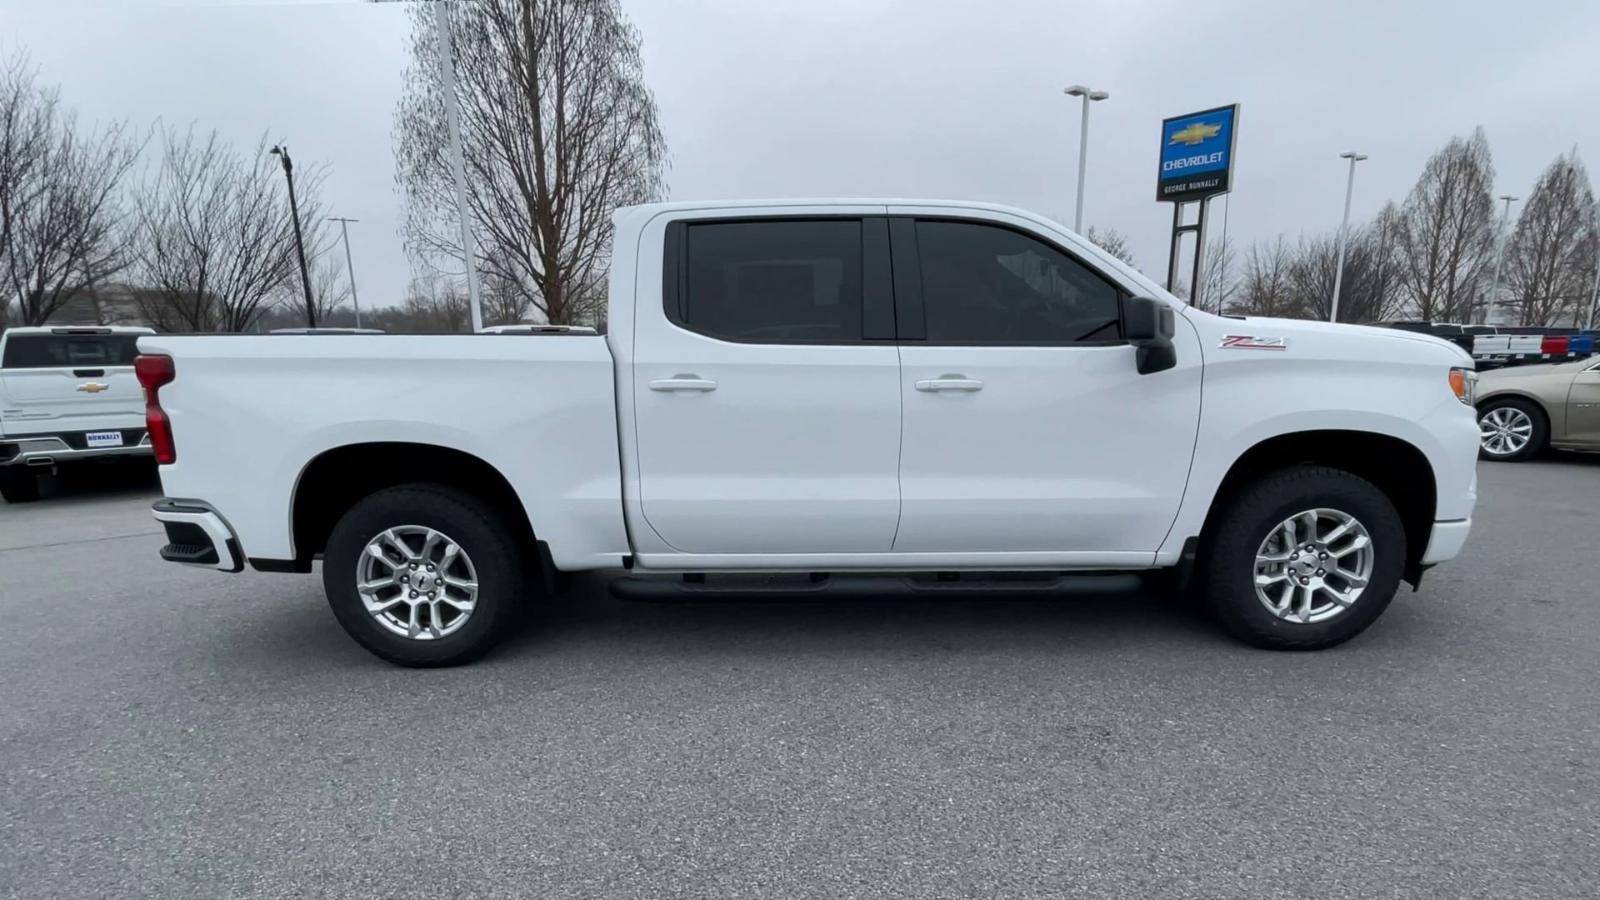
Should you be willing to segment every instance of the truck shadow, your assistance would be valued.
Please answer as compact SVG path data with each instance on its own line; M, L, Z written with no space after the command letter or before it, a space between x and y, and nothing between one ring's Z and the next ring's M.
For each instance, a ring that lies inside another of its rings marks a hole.
M753 595L671 602L622 601L608 595L605 577L580 578L572 591L539 607L528 623L493 656L498 660L545 654L566 642L591 648L598 644L617 644L619 652L692 655L733 651L792 654L828 654L898 650L912 653L950 651L965 648L1022 649L1032 645L1055 652L1067 643L1116 648L1123 638L1142 644L1225 640L1193 601L1150 587L1131 592L986 598L981 594L930 597L897 595L843 599L799 599Z
M41 476L39 503L85 497L106 498L139 494L159 494L160 484L157 468L152 461L139 461L76 465L62 468L58 474Z
M1563 450L1549 450L1535 458L1535 462L1562 464L1576 466L1600 467L1600 452L1571 451Z

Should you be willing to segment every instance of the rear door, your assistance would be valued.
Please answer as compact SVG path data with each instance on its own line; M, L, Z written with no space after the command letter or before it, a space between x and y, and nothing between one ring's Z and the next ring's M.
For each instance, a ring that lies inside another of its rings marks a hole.
M139 334L88 328L64 328L43 332L6 333L0 360L0 417L7 435L96 432L99 446L115 446L110 436L98 432L119 432L122 443L138 443L144 425L142 392L132 368Z
M881 215L830 214L819 216L723 216L673 221L665 227L661 294L641 284L636 308L632 381L641 510L648 527L673 551L700 554L886 553L892 546L899 509L900 392L885 222Z
M1177 368L1144 376L1136 371L1135 350L1121 338L1121 288L1093 267L1031 231L1026 220L964 220L959 212L911 214L891 219L896 295L901 321L903 432L900 473L903 505L895 552L1035 552L1066 564L1147 564L1176 518L1188 475L1198 424L1201 384L1198 346L1180 330Z

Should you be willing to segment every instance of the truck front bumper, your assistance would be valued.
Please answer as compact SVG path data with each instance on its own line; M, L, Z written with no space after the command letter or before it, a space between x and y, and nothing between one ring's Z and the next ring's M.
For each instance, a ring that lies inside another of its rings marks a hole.
M1422 565L1427 566L1450 560L1459 554L1465 543L1470 532L1472 522L1469 518L1461 520L1435 522L1428 545L1421 560Z
M162 498L152 506L152 515L165 526L168 542L160 551L161 558L168 561L229 572L243 571L245 559L232 529L216 511L203 501Z

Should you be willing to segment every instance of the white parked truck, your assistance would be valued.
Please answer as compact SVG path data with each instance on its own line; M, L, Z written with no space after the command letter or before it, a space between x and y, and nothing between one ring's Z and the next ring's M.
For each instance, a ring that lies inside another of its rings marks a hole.
M132 457L149 458L153 450L145 437L144 396L135 378L133 365L138 337L154 333L147 327L16 327L0 332L0 498L13 503L38 499L38 475L82 461Z
M798 594L1099 589L1156 569L1182 573L1234 635L1266 648L1321 648L1352 637L1381 615L1402 581L1458 554L1471 526L1478 444L1470 357L1432 336L1346 325L1220 317L1193 308L1062 226L1019 210L980 203L820 200L645 205L616 212L606 334L146 336L138 363L166 496L154 509L169 534L164 558L221 569L308 572L317 558L333 612L354 639L383 658L406 665L456 664L482 654L505 632L513 607L581 570L624 570L611 589L627 597L757 589Z

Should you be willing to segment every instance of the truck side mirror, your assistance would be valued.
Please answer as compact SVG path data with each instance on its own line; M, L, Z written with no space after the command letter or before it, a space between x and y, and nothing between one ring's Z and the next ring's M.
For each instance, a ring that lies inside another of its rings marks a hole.
M1176 354L1172 339L1175 333L1174 313L1170 306L1150 298L1136 297L1127 299L1124 305L1124 337L1136 350L1136 367L1139 374L1150 374L1172 368L1176 365Z

